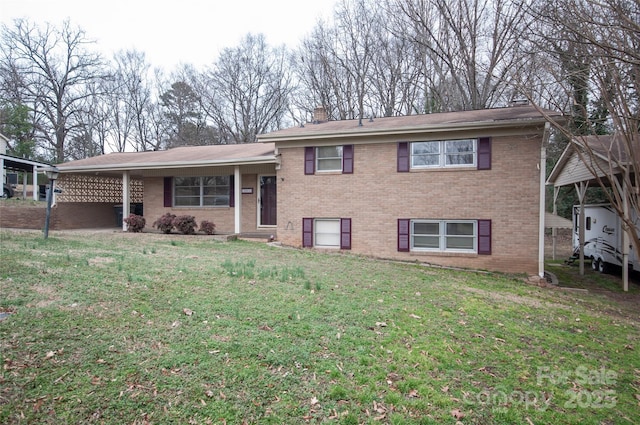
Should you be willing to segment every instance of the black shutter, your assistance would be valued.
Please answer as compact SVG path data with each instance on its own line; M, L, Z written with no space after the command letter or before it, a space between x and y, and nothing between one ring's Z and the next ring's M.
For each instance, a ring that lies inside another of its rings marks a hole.
M344 145L343 148L343 171L342 169L343 174L352 174L354 167L354 145Z
M340 246L341 249L350 250L351 248L351 218L342 218L340 221L340 235L341 239Z
M315 147L305 147L304 160L304 170L306 175L311 175L315 173Z
M410 168L409 142L399 142L397 150L397 172L409 172Z
M398 219L398 246L397 248L399 252L410 252L410 219Z
M164 177L164 188L163 192L164 200L164 204L163 202L164 207L172 207L172 193L173 193L172 189L173 181L172 177Z
M478 139L477 154L477 170L491 170L491 138L486 137Z
M491 255L491 220L478 220L478 254L483 255Z
M313 247L313 218L302 218L302 247Z
M234 175L230 175L229 178L229 207L235 207L235 190L234 179L235 181Z

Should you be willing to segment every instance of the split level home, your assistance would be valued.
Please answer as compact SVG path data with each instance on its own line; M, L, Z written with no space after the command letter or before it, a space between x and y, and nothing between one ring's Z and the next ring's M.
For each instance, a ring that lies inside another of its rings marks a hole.
M198 223L203 220L214 221L218 233L271 235L286 246L343 251L362 255L456 267L543 275L545 148L549 135L548 119L562 119L559 113L539 110L529 105L506 108L356 120L330 121L319 107L310 123L258 136L258 144L180 147L160 152L116 153L59 164L61 192L55 206L77 218L82 210L95 220L112 220L114 205L121 204L124 217L137 210L146 217L148 225L167 212L179 215L193 215Z

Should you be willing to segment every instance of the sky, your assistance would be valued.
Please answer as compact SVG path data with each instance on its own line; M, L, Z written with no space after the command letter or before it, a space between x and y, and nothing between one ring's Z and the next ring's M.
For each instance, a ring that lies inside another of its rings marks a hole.
M336 0L101 0L0 0L0 23L11 25L15 18L26 18L37 24L49 23L59 27L67 18L72 25L84 29L88 38L96 41L96 48L110 58L115 51L135 49L145 53L147 61L154 66L170 71L181 64L190 64L199 67L212 64L222 49L236 47L247 33L264 34L269 45L276 46L284 44L291 48L297 47L300 40L310 33L318 20L331 18Z

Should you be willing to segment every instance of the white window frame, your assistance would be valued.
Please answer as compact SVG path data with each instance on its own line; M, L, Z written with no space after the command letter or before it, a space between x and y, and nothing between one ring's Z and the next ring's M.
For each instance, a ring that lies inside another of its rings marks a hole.
M341 219L337 218L315 218L313 225L313 239L314 247L322 248L341 249ZM335 225L336 232L327 232L327 225ZM335 243L326 243L330 241Z
M320 173L327 172L343 172L343 154L344 150L342 145L333 145L331 146L319 146L315 148L315 168L316 172ZM331 148L339 150L339 156L321 156L320 153L323 148ZM331 168L323 169L320 164L324 162L332 161L339 160L340 166L337 168Z
M410 154L411 158L410 163L412 169L445 168L473 168L477 167L477 159L478 139L457 139L453 140L423 141L410 143ZM415 148L421 144L430 144L437 145L438 149L437 153L433 153L432 155L437 157L438 161L437 164L415 164L415 159L423 155L415 153ZM447 146L457 142L473 142L472 152L465 152L460 154L452 153L447 154ZM464 164L447 164L447 159L448 155L467 155L472 153L473 159L472 163Z
M477 253L478 239L478 225L477 220L422 220L416 219L410 221L410 251L440 252L475 253ZM447 235L447 224L473 224L473 235ZM413 244L416 236L433 236L438 238L438 248L417 247ZM468 239L471 238L471 249L459 248L447 248L447 241L451 238L464 238ZM438 234L415 234L414 230L415 224L438 224Z
M204 207L210 208L221 207L229 207L230 199L230 180L229 176L178 176L173 178L173 205L176 207L186 208L193 207L191 208ZM195 185L191 187L199 187L199 194L190 196L185 195L181 196L177 195L177 187L183 187L178 185L178 179L198 179L198 186ZM226 187L229 189L226 195L217 194L211 195L205 195L205 187L215 187L217 186ZM223 177L227 179L227 185L204 186L205 179L214 178L218 178ZM187 204L180 204L179 199L196 198L196 196L199 200L199 204L195 205ZM206 204L204 200L208 198L214 199L214 204ZM215 199L219 198L224 201L224 197L226 197L226 203L216 203Z

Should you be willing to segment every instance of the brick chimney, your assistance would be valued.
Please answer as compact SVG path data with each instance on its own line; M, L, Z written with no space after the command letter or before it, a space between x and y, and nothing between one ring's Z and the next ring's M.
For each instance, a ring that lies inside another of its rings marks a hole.
M327 112L322 106L321 106L314 108L313 117L313 123L320 123L328 121Z

